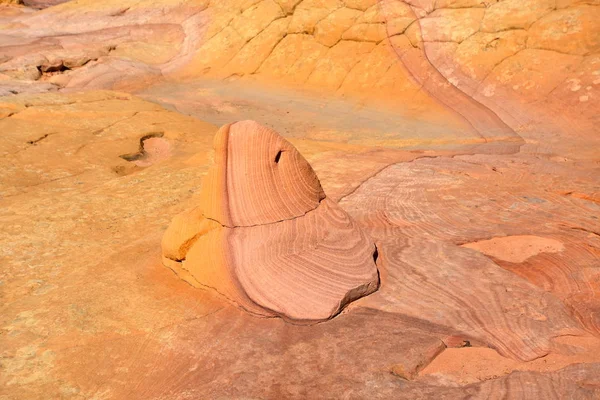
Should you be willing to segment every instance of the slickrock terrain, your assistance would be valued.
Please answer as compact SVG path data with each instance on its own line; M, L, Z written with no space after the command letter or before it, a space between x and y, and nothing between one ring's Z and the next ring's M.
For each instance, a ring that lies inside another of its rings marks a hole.
M0 400L36 399L600 399L600 3L596 0L22 0L0 1Z
M163 260L177 272L192 275L186 280L196 286L212 288L243 309L262 316L278 316L297 321L316 321L331 318L350 302L375 291L379 284L379 275L375 264L376 250L372 242L336 203L326 198L317 176L308 163L292 145L275 132L252 121L243 121L221 127L214 138L215 160L206 178L199 207L176 216L166 232L162 242Z

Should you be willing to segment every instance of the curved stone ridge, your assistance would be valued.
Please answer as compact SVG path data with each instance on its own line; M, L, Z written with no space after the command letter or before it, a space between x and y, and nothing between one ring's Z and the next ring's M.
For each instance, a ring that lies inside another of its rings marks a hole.
M252 121L242 121L222 127L214 138L215 162L206 178L199 207L176 216L163 237L162 248L164 262L194 286L212 288L232 302L249 312L263 316L276 316L295 321L316 321L329 319L341 311L349 302L376 291L380 282L374 258L376 250L372 241L337 204L326 197L316 175L308 163L292 145L275 132Z
M309 164L292 145L275 132L252 121L243 121L223 126L218 132L214 139L215 161L207 178L201 204L205 216L229 227L261 225L299 217L316 208L325 195L316 175Z

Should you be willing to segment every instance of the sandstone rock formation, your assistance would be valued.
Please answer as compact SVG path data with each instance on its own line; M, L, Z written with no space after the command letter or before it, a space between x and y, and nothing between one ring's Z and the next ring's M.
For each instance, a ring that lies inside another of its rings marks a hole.
M425 319L468 333L472 340L482 340L500 353L524 360L532 360L550 351L552 338L582 327L598 336L598 289L597 278L599 263L598 251L599 241L596 202L578 200L558 193L593 192L595 178L585 169L544 165L542 161L523 160L523 155L510 157L486 156L460 156L453 159L435 158L390 166L368 180L356 191L342 200L339 204L364 227L375 240L381 253L379 266L382 276L382 289L362 303L388 311L402 309L401 313ZM493 262L479 258L480 254L468 254L469 249L476 249L491 257ZM482 196L481 193L493 193L492 197ZM495 191L500 185L507 191ZM478 283L462 284L472 279ZM562 191L562 184L571 189ZM489 312L496 308L504 312ZM514 272L508 275L502 269ZM530 175L527 170L537 171Z
M91 91L80 93L21 94L4 97L0 103L0 125L5 138L0 143L0 239L3 245L0 275L2 368L0 392L14 398L180 398L184 397L243 398L342 398L350 392L358 398L478 397L535 398L598 398L598 285L599 259L597 165L558 156L490 154L464 155L437 151L434 143L416 142L414 151L377 147L386 131L357 143L342 143L342 138L368 135L356 130L310 136L288 137L311 164L328 196L319 203L335 200L378 245L381 286L377 292L353 302L345 312L325 323L303 326L288 323L279 318L255 318L226 301L213 290L199 290L176 278L160 261L160 243L172 215L191 223L181 225L181 237L205 230L225 229L218 222L193 225L202 215L193 209L203 202L215 126L121 92ZM314 110L283 108L266 116L273 125L283 118L300 125L305 121L322 124L325 118ZM358 111L329 103L340 116L356 124ZM269 224L257 227L230 228L270 234ZM195 284L195 278L180 265L174 265L183 278ZM198 92L202 106L215 99L211 92ZM425 132L429 125L412 121L409 126ZM216 103L228 118L227 102ZM484 373L475 367L488 359ZM318 189L308 199L322 197ZM442 364L450 357L455 366Z
M4 23L0 40L0 87L9 92L67 90L78 88L137 90L163 80L171 81L205 78L246 83L274 84L302 88L391 105L408 113L446 119L449 124L462 124L476 135L471 143L497 143L508 152L523 144L526 151L550 153L562 135L570 137L572 157L598 144L597 135L592 135L599 98L597 70L600 31L597 2L528 0L525 7L513 0L469 1L335 0L189 1L105 1L82 0L62 4L37 12L0 10ZM541 124L547 132L546 146L536 142L534 129Z
M212 398L245 399L397 398L600 399L600 213L599 168L600 2L591 0L83 0L0 0L0 399L155 399ZM298 155L286 142L264 151L267 155L228 167L222 150L215 159L227 168L210 168L214 133L222 124L249 119L264 121L300 151L319 177L320 184L300 157L296 169L271 168ZM380 289L351 303L339 316L317 324L298 324L327 318L355 293L351 263L363 258L371 271L373 246L366 235L376 242ZM245 167L274 179L230 185L229 172L238 181ZM196 287L213 280L230 301L212 289L200 290ZM321 292L326 278L337 281L332 292ZM166 263L184 279L178 279L161 261L161 237ZM304 190L282 183L304 181Z
M189 274L188 281L199 286L212 288L243 309L260 316L277 316L296 321L315 321L328 319L340 312L347 304L376 290L379 284L378 270L375 266L376 250L372 242L336 203L326 198L317 176L308 163L292 145L275 132L252 121L243 121L221 127L214 139L215 161L206 178L199 207L176 216L164 236L162 247L165 264Z

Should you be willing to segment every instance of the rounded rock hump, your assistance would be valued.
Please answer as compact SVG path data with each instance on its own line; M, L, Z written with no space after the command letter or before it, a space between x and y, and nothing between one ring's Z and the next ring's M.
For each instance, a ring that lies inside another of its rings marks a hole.
M229 227L251 226L272 223L299 217L316 208L325 195L318 178L310 165L292 145L274 131L261 125L254 121L241 121L221 127L214 139L215 163L209 172L203 187L201 205L205 216Z
M371 240L343 209L326 197L316 175L308 163L293 146L275 132L252 121L244 121L221 127L214 140L215 154L214 163L203 185L200 206L175 216L162 239L163 263L192 285L212 289L245 311L262 316L276 316L295 322L321 321L333 317L351 302L375 291L379 285L379 276L375 261L376 248Z

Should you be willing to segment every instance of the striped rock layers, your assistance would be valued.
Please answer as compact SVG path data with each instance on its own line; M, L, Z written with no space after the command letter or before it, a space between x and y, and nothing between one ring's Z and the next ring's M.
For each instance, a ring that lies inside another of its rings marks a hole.
M232 302L249 312L263 316L277 316L294 321L317 321L331 318L350 302L375 291L380 283L374 258L376 253L375 245L337 204L326 197L316 175L309 164L292 145L275 132L252 121L243 121L221 127L214 139L215 161L205 180L199 207L176 216L163 237L162 247L164 263L195 286L212 288Z

